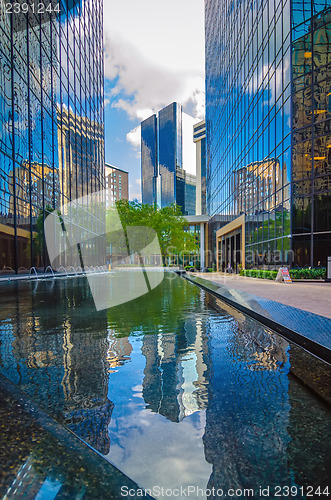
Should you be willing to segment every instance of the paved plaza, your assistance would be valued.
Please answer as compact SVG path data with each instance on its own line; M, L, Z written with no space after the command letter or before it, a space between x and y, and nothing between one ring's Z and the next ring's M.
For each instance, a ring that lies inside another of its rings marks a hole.
M306 281L294 282L290 284L279 283L269 280L239 276L240 275L218 272L216 273L194 273L195 275L218 284L231 288L246 292L271 300L330 318L331 318L331 283Z

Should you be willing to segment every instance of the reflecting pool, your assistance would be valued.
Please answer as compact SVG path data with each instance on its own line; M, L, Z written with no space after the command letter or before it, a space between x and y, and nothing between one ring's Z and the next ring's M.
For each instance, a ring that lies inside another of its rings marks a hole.
M162 487L171 489L190 486L206 489L252 488L257 499L259 488L271 488L271 499L276 486L304 487L294 498L306 498L305 488L309 486L326 488L330 469L329 444L331 436L331 414L329 408L299 381L291 372L292 363L298 362L296 349L280 336L173 273L166 273L162 284L148 294L126 304L104 311L96 311L87 280L83 278L15 283L0 286L0 372L16 385L58 421L67 427L142 488ZM205 496L191 494L190 498L213 498Z

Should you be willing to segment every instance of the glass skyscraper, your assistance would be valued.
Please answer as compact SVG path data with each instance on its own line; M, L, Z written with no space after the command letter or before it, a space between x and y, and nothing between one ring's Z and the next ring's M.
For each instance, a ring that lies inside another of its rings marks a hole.
M292 86L293 90L292 107L292 218L293 249L299 265L317 265L319 260L324 266L327 255L331 256L331 6L329 0L308 2L293 0L292 23Z
M222 269L229 262L237 268L241 265L248 267L273 266L279 264L317 265L319 261L325 266L327 254L331 254L331 143L330 130L331 108L331 8L328 0L278 0L236 1L206 0L205 7L206 39L206 114L207 136L207 201L209 213L214 218L221 217L224 221L217 233L218 266Z
M159 111L158 118L158 153L159 169L161 192L161 208L176 202L176 167L182 168L182 108L178 103L174 102Z
M182 211L182 215L195 215L196 211L196 176L190 174L181 168L177 167L176 172L176 177L175 181L176 185L176 204L180 206Z
M157 147L157 116L154 114L141 123L141 164L142 198L142 204L152 204L156 203L157 191L158 162Z
M24 272L32 266L42 269L49 263L44 239L43 221L49 212L72 200L103 189L104 185L103 51L103 40L102 1L77 0L73 2L64 0L58 4L50 1L53 10L39 14L32 12L37 3L29 2L27 11L16 12L2 2L0 13L0 246L0 272ZM91 226L91 238L95 235Z
M195 214L195 179L183 170L182 157L182 108L180 104L174 102L159 111L157 115L152 115L141 123L141 169L142 191L142 203L155 204L162 208L175 203L181 207L183 214Z

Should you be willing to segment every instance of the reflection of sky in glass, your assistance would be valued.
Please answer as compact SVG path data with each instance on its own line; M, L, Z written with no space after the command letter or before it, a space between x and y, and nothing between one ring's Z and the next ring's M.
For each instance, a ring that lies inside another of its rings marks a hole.
M261 10L256 11L254 6L252 18L249 4L234 4L228 12L223 12L217 21L213 13L212 7L207 8L207 57L207 117L210 179L208 187L208 194L211 214L239 215L234 210L234 201L238 193L231 191L231 177L233 171L269 158L279 158L282 167L289 144L285 140L290 131L290 103L285 101L289 97L290 67L289 33L285 29L290 17L289 2L276 14L280 16L275 23L273 8L268 15L268 1ZM219 48L215 35L219 31L224 34ZM282 36L282 22L285 28ZM254 208L258 209L258 199ZM269 36L267 30L270 25Z
M59 206L67 199L73 199L103 188L104 145L103 132L103 76L100 70L102 66L102 27L100 23L101 1L96 1L91 6L89 0L70 0L69 11L63 12L60 18L47 14L40 17L17 17L17 22L12 31L7 16L2 16L0 22L1 47L0 72L0 223L9 226L9 238L1 235L1 246L5 249L0 256L0 268L15 268L46 267L46 257L43 251L43 236L39 234L41 242L33 244L32 240L40 230L37 219L49 207ZM20 229L20 239L15 245L16 227Z
M206 2L206 108L208 155L208 175L207 196L210 215L222 214L230 221L242 214L246 216L246 266L250 265L247 258L249 251L255 255L253 267L262 266L264 255L272 255L263 263L271 266L281 264L304 266L326 265L327 249L330 238L330 222L324 213L329 212L330 198L330 152L329 147L330 125L330 111L327 98L330 91L329 55L330 51L330 2L326 0L282 2L277 1L235 2L228 4L220 1ZM300 238L291 239L292 258L288 259L289 237L303 234ZM260 166L274 161L274 168L261 171ZM278 261L273 255L278 252Z
M226 215L228 222L245 213L246 249L246 260L249 251L256 256L255 268L259 256L266 254L273 265L274 252L280 252L285 263L288 257L283 253L287 248L287 237L291 231L289 223L291 163L291 115L290 92L291 70L290 33L290 0L281 5L273 2L206 2L206 107L208 166L207 185L207 201L210 215Z
M161 206L164 207L176 202L176 166L182 167L182 111L181 106L177 103L173 103L160 110L158 117L158 147L159 169L159 173L161 177Z
M142 203L152 204L156 202L156 180L158 172L157 145L157 119L156 115L153 115L141 123L141 166L142 196Z

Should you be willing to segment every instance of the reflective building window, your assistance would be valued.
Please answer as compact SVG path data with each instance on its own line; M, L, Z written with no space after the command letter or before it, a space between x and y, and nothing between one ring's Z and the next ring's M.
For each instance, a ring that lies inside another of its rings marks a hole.
M292 124L293 136L292 174L293 190L292 210L293 226L293 247L297 264L302 265L317 265L319 261L324 265L327 256L331 254L331 85L331 9L328 1L303 2L293 1L292 28L293 35L292 52L293 106Z
M154 204L156 201L156 180L158 173L157 146L157 119L156 115L152 115L141 123L141 169L142 191L142 204Z
M152 115L141 123L141 168L142 190L142 203L155 204L162 208L173 204L180 205L183 214L195 214L195 177L186 173L182 164L182 106L175 102L158 111L158 116Z
M176 202L176 167L182 168L182 107L177 103L173 103L160 110L158 118L158 146L159 172L161 180L161 208Z
M206 116L207 138L207 202L209 215L224 217L223 242L220 246L220 265L224 267L227 257L234 268L238 263L233 251L244 243L245 255L241 263L247 267L267 267L282 264L317 265L319 260L325 266L331 236L330 213L330 133L330 6L328 0L308 2L301 0L274 2L263 0L244 2L225 2L218 0L207 0L205 6L206 38ZM238 244L231 246L231 239L236 238L239 230ZM232 223L240 218L240 224ZM224 253L222 248L231 248ZM230 222L229 231L225 228Z
M44 270L49 263L44 238L43 222L48 213L66 202L102 189L104 185L103 64L103 50L102 1L97 0L91 4L86 0L60 3L61 15L49 11L37 17L31 13L7 14L1 8L0 27L0 37L2 42L0 48L0 273L25 272L33 266ZM91 243L89 248L93 253L95 244Z

